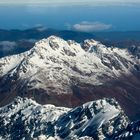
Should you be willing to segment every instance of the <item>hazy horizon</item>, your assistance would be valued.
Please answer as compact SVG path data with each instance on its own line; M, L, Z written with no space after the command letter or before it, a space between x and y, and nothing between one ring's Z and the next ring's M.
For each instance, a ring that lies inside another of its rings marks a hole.
M139 17L140 9L140 0L128 0L127 2L123 0L107 0L105 3L104 0L95 1L89 0L83 0L81 3L80 0L66 2L63 0L53 0L50 2L47 0L40 0L36 2L35 0L26 0L23 2L16 0L0 0L0 16L1 20L0 25L0 29L26 29L38 26L42 26L48 28L63 30L73 30L86 32L109 31L140 31L140 21Z

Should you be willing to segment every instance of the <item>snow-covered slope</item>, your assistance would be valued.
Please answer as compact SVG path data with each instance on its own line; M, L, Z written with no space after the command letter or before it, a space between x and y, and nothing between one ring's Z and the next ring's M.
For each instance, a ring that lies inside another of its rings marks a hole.
M116 138L122 137L127 130L131 131L128 127L132 126L127 117L121 108L118 104L114 99L107 99L107 98L95 101L89 102L73 109L61 107L56 107L53 105L41 105L30 99L17 97L13 102L8 105L4 107L0 108L0 138L3 140L16 140L14 139L22 140L27 139L55 140L83 140L87 138L91 139L91 138L103 140L104 139L112 140ZM133 133L132 136L135 134L137 133ZM125 135L128 136L130 135Z
M122 74L131 74L131 70L135 69L135 65L140 62L132 56L128 51L124 49L112 48L108 48L100 43L94 40L86 40L80 44L73 41L66 41L60 38L53 36L50 37L42 40L36 43L34 47L29 51L22 54L18 55L11 56L0 59L0 77L6 77L3 79L7 79L13 82L18 81L23 83L19 87L24 86L29 89L36 88L44 89L48 91L48 93L53 90L56 94L63 93L70 93L71 91L70 87L72 83L79 83L77 82L95 85L101 85L107 81L111 79L116 79Z
M69 111L71 109L60 107L56 107L53 105L45 105L43 106L30 99L25 98L23 99L19 97L18 97L10 104L4 107L0 108L0 135L2 139L9 140L13 140L17 139L19 140L24 138L25 139L30 139L34 137L38 137L39 135L47 133L47 131L52 131L51 130L51 123L53 123L63 114ZM49 136L49 132L48 133Z

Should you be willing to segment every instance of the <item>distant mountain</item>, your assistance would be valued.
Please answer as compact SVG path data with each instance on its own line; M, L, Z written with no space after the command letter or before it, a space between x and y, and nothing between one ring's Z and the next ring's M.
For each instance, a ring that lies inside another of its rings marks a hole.
M94 33L96 37L106 40L115 41L131 40L136 40L134 41L139 40L140 40L140 31L111 31L109 32L94 32L93 35Z
M58 30L40 27L35 27L37 28L33 28L24 30L4 30L0 29L0 57L3 57L9 55L21 53L26 51L30 49L34 46L35 42L44 38L46 38L52 35L58 36L66 40L74 40L78 42L81 42L86 39L95 39L99 41L100 41L107 46L114 46L120 48L127 48L131 47L135 45L136 47L140 46L140 32L137 31L137 32L132 31L128 32L101 32L87 33L74 31L68 30Z
M68 30L64 30L60 31L62 30L48 29L50 28L42 30L42 27L35 27L37 28L33 28L25 30L0 30L0 41L8 40L11 41L17 41L22 39L26 39L26 40L30 39L34 39L39 40L43 38L46 38L52 35L55 35L63 38L67 40L68 39L72 39L77 41L81 41L88 38L90 39L91 37L92 36L92 39L94 35L92 35L90 33L79 32L75 31Z
M50 140L91 140L95 139L96 140L106 139L111 140L126 140L134 138L140 139L140 122L131 122L125 114L119 105L114 99L110 99L106 98L94 101L88 102L84 104L73 109L61 107L56 107L53 105L41 105L30 99L18 97L11 103L4 107L0 108L0 140L13 140L17 139L19 140L24 139L28 140L32 139Z
M119 41L126 40L140 40L140 31L123 31L99 32L95 32L91 33L81 32L69 30L59 30L48 28L38 27L33 28L24 30L12 29L14 30L8 30L0 29L0 41L4 41L6 40L13 41L17 41L23 39L34 39L39 40L43 38L46 38L52 35L58 36L65 39L66 40L70 40L68 39L74 40L78 42L80 42L86 39L91 39L91 38L103 40Z
M23 96L32 97L38 102L43 104L50 103L55 105L71 107L79 105L88 101L98 99L104 97L113 97L117 99L124 109L128 115L135 118L140 116L140 110L133 109L140 106L139 100L140 98L139 92L140 90L140 78L139 80L140 63L139 59L131 54L127 49L109 48L99 42L92 39L86 40L84 42L80 43L71 40L67 41L55 36L50 36L49 38L41 40L35 44L35 46L27 52L20 54L2 58L0 60L0 105L4 105L12 101L14 97L19 96Z

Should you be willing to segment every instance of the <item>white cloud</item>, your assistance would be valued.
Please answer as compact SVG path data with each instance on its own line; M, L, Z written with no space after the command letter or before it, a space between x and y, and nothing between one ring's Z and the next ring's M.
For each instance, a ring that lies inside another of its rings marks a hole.
M37 24L33 26L35 27L37 31L42 32L47 30L47 26L46 28L45 26L41 24Z
M47 28L45 27L37 27L37 29L36 27L37 31L42 32L47 30Z
M2 41L1 40L0 45L7 46L11 46L12 47L16 45L16 42L8 41Z
M10 51L14 49L17 44L15 43L17 42L7 41L2 41L1 40L0 45L2 48L1 49L5 52L6 51Z
M33 43L37 42L39 40L33 39L27 39L26 41Z
M83 21L83 22L73 25L72 28L77 31L87 32L100 31L107 30L111 28L113 26L111 24L107 24L99 22L93 22Z
M25 1L17 0L0 0L0 4L40 4L53 5L51 6L56 5L71 5L69 4L78 5L85 5L85 4L93 6L99 5L97 6L103 5L101 6L106 5L127 5L136 4L140 4L140 0L72 0L68 1L64 0L23 0Z

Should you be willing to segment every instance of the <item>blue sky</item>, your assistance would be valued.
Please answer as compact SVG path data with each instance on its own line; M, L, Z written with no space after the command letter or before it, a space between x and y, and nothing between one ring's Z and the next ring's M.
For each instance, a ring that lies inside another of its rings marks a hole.
M21 29L30 28L38 26L43 26L47 28L64 29L80 31L86 32L103 31L129 31L131 30L136 31L140 30L140 17L139 19L140 13L140 0L73 0L69 1L63 0L22 0L24 1L18 0L0 0L0 19L2 19L0 23L0 29Z

